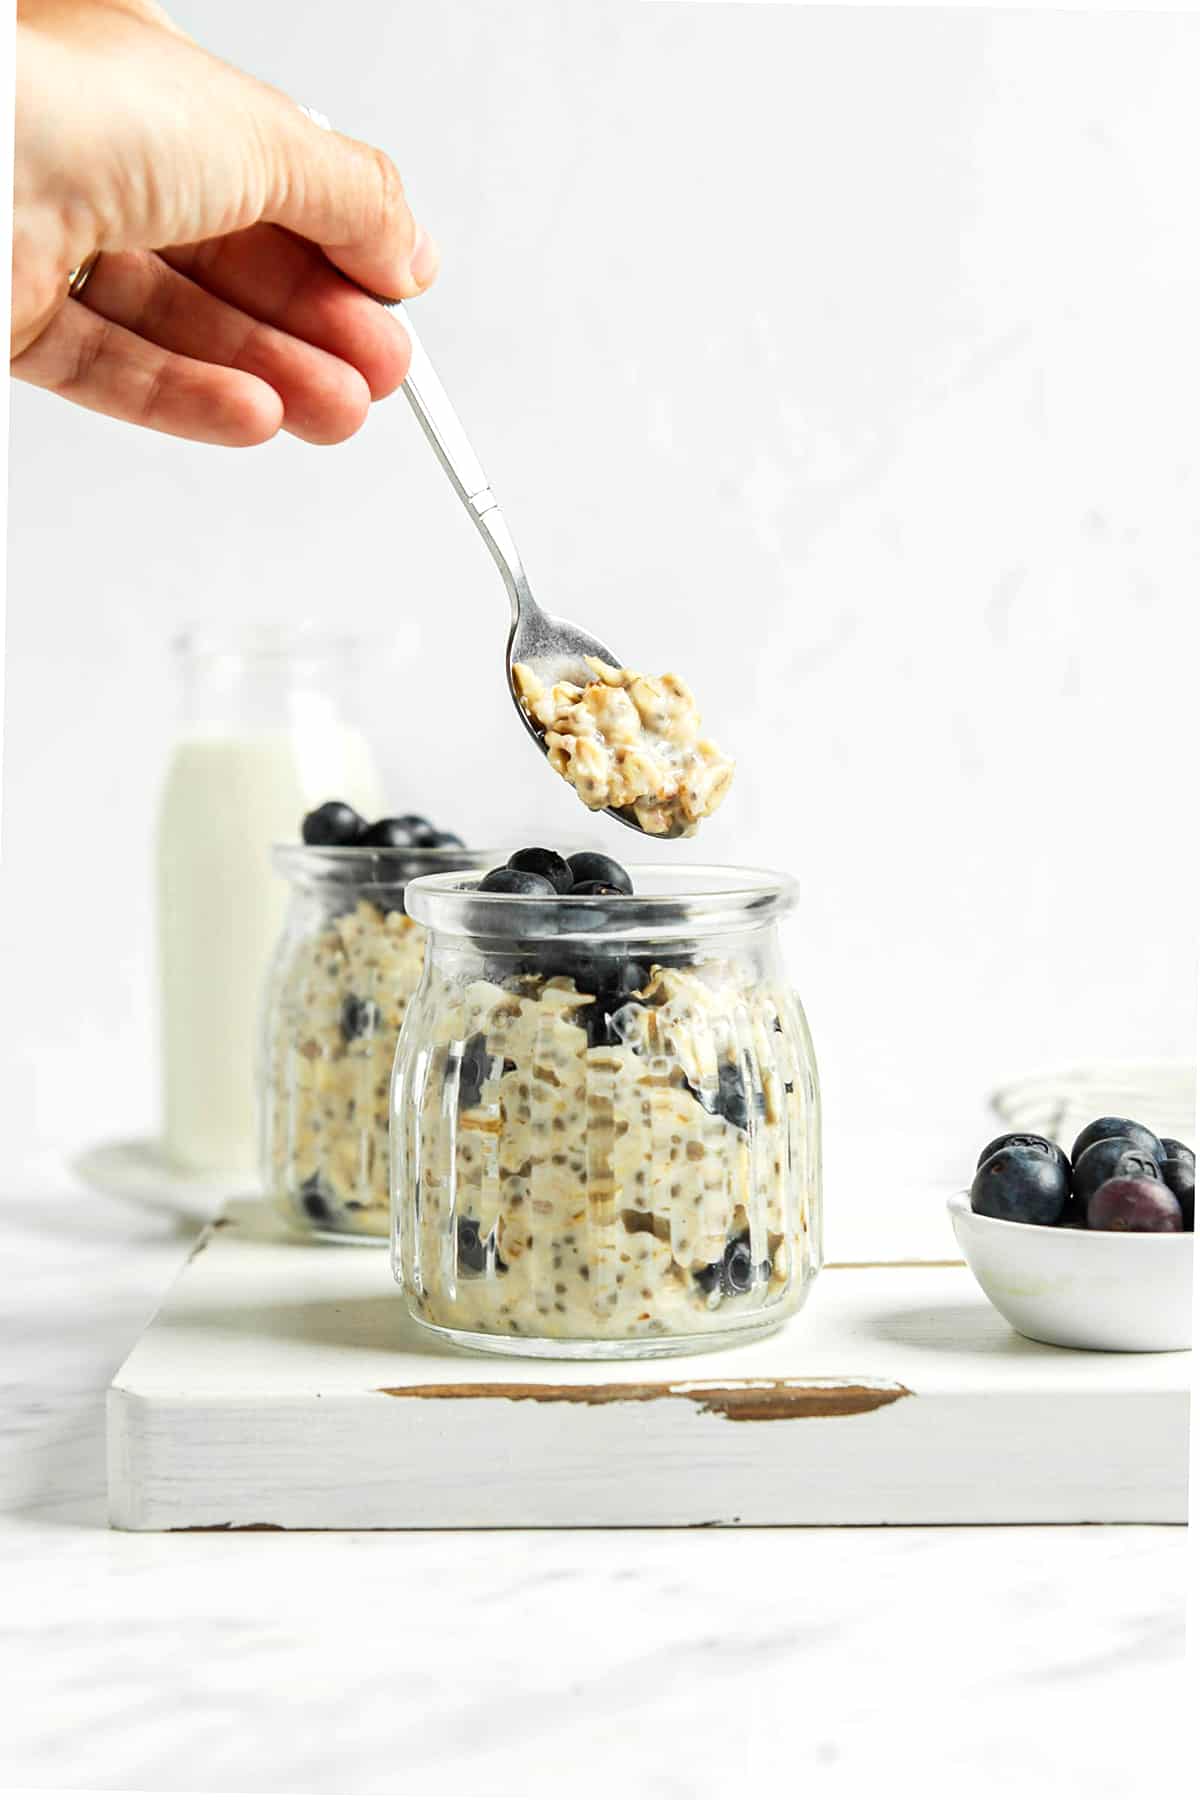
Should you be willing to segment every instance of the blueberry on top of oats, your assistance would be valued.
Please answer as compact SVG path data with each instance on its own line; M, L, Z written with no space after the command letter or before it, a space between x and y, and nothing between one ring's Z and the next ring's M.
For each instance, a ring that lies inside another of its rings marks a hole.
M491 893L530 897L553 898L556 891L549 880L544 877L525 870L504 867L489 871L479 882L478 888L481 893Z
M535 874L548 881L559 894L568 892L576 879L568 862L555 851L541 847L530 847L518 850L509 859L507 868Z
M305 815L301 829L303 843L314 846L337 846L354 844L360 841L366 823L355 809L342 801L332 800L324 803Z
M567 859L572 886L593 882L603 883L625 894L633 894L633 882L627 870L613 858L603 852L578 852Z

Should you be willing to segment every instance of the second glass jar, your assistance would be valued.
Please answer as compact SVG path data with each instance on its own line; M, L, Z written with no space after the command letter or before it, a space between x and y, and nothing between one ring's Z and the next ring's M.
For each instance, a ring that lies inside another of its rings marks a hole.
M260 1051L259 1094L261 1176L264 1189L292 1225L327 1236L386 1239L390 1221L388 1168L389 1090L397 1042L408 1005L421 980L426 933L404 910L405 883L436 871L491 866L495 854L450 847L438 850L276 846L272 861L291 886L285 928L268 975Z

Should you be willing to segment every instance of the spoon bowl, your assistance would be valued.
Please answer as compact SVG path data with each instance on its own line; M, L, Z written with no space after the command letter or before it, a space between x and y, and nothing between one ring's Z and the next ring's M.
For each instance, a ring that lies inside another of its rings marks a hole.
M622 667L620 660L603 644L576 624L549 616L534 602L526 587L523 598L514 600L513 617L506 653L506 675L511 696L524 726L544 756L548 754L543 732L522 706L514 674L515 663L529 668L546 687L564 679L582 687L595 678L585 659L595 657L612 666ZM652 835L655 842L665 842L682 835L682 827L663 833L646 834L631 810L608 807L603 810L614 820L644 835Z

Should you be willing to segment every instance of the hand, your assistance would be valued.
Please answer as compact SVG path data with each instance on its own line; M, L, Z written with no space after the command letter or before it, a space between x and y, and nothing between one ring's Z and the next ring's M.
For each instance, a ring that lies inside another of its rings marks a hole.
M415 296L437 275L437 249L412 218L396 168L382 152L314 124L289 97L212 57L178 29L152 0L20 0L18 9L12 300L12 374L110 416L188 439L233 446L258 445L282 428L312 443L340 442L363 424L370 402L394 391L406 374L410 349L401 323L358 288L393 299ZM80 299L67 298L68 273L98 248L102 253Z

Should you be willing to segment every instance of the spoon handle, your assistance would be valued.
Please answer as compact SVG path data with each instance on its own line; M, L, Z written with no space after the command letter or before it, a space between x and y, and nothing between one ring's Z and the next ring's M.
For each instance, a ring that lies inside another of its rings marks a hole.
M411 363L402 388L425 434L468 513L487 544L504 577L515 616L521 607L533 604L517 549L477 456L435 370L413 326L408 308L397 308L403 312L404 326L411 344Z
M403 388L412 409L464 505L480 514L496 504L487 477L428 355L415 331L408 308L399 307L411 347L411 362Z
M537 612L515 543L492 492L482 467L413 326L407 309L379 295L371 296L383 304L403 310L404 323L411 346L411 362L403 390L421 426L451 482L498 565L510 597L514 630L523 610ZM333 130L329 118L315 109L297 102L299 110L323 130Z

